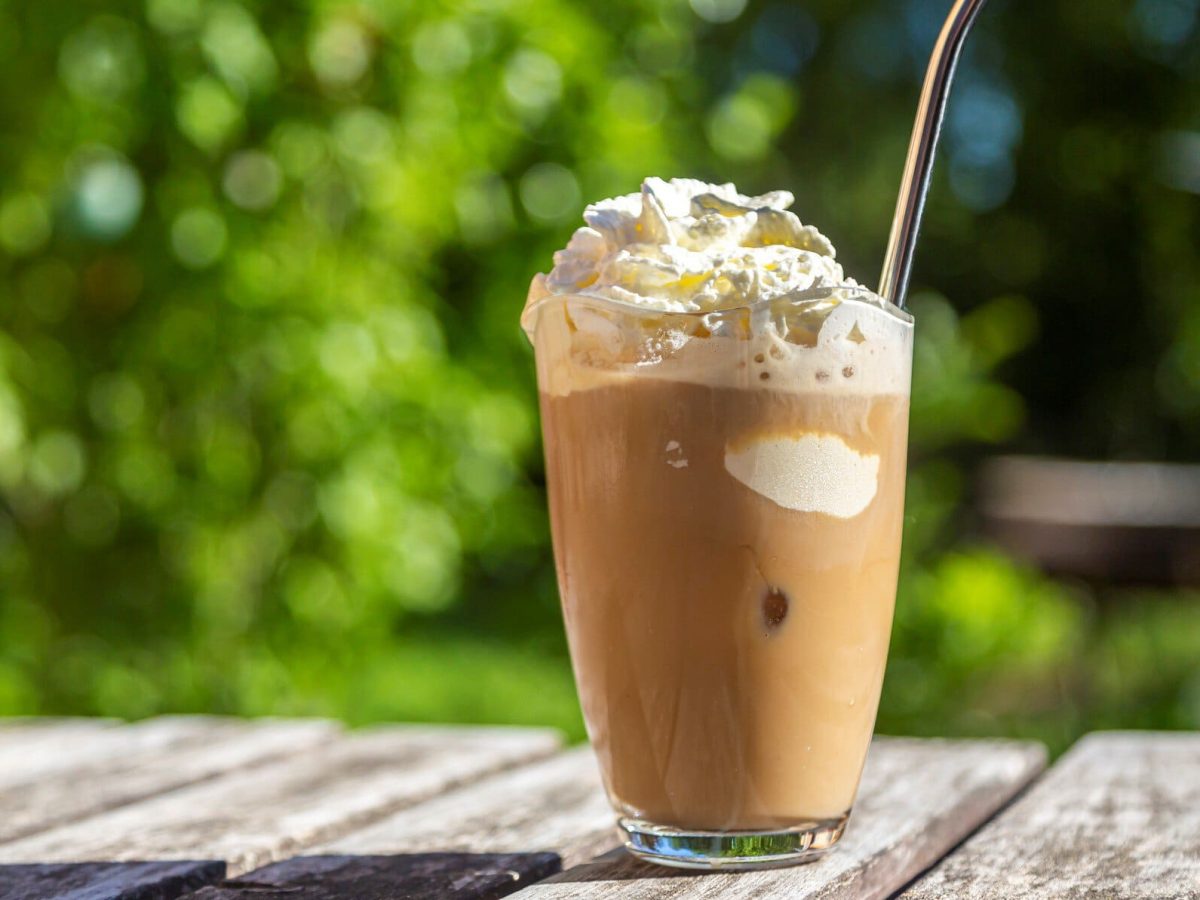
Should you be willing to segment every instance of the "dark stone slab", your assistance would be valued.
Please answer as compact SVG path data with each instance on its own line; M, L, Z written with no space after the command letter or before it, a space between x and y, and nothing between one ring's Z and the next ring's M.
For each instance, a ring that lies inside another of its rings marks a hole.
M503 897L561 870L561 861L556 853L424 853L382 856L317 856L299 857L277 863L214 886L207 887L189 896L187 900L432 900L444 898L487 900Z
M155 862L95 862L0 865L0 899L5 900L173 900L190 891L221 880L226 872L225 863L218 861L159 861Z

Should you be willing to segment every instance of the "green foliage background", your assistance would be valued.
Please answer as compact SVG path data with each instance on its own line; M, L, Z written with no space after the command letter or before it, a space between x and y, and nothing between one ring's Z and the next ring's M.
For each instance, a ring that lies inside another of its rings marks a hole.
M167 711L335 715L357 723L389 718L553 723L582 735L558 616L545 513L530 353L516 323L528 280L567 238L586 199L632 191L646 174L684 174L797 192L797 211L835 238L847 269L869 282L880 260L922 69L947 3L930 0L607 0L360 0L271 3L229 0L0 1L0 713L84 713L136 717ZM968 498L973 459L999 447L1108 457L1193 458L1200 447L1200 267L1197 258L1200 132L1195 0L1054 0L990 9L966 62L951 111L916 275L918 331L911 483L899 614L880 727L910 733L1033 733L1060 747L1087 727L1200 725L1200 596L1055 583L972 540Z

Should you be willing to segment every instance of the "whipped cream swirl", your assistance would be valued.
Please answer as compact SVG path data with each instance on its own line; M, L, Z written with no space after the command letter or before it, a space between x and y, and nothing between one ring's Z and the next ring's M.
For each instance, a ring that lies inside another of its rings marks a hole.
M583 216L587 225L576 230L566 248L556 253L551 274L536 276L530 289L529 304L549 294L585 294L670 312L706 312L743 306L796 292L823 287L858 287L835 260L835 248L824 235L788 210L794 198L785 190L752 197L739 194L733 184L711 184L691 179L651 178L645 179L640 194L630 194L588 205Z

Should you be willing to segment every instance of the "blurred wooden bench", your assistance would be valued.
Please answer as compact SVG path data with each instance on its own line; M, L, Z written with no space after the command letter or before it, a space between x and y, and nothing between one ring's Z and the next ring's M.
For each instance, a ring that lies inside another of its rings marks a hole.
M395 898L642 898L1125 897L1200 895L1200 735L1115 733L1090 735L1044 775L1045 753L1039 745L1021 742L878 738L872 746L857 809L839 848L809 865L756 872L700 875L646 866L622 851L589 749L563 749L555 733L536 729L390 726L349 733L322 721L244 721L173 716L126 726L105 720L19 720L0 723L0 897L10 900L271 900L381 900Z
M984 534L1006 550L1053 573L1101 581L1155 584L1200 584L1200 466L1128 462L1096 463L1029 457L999 457L986 462L980 472L978 506Z

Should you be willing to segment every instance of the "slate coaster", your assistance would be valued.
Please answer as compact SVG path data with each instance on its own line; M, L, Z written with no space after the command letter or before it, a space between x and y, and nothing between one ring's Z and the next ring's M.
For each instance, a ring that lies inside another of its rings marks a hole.
M159 862L95 862L0 865L0 897L4 900L173 900L192 890L218 881L224 877L226 869L223 861L163 861Z
M425 853L382 856L308 856L282 861L221 884L205 888L189 896L187 900L438 900L450 896L483 900L503 897L561 870L561 859L554 853Z

